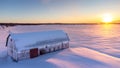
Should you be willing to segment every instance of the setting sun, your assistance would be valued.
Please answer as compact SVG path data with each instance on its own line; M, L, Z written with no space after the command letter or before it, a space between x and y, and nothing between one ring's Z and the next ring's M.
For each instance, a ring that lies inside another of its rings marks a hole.
M113 20L113 16L110 14L106 14L108 13L104 14L102 18L102 22L107 23L111 23Z

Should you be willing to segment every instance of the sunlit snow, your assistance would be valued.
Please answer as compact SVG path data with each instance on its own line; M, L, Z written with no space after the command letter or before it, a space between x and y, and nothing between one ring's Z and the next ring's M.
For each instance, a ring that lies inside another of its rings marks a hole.
M0 27L0 68L38 68L120 68L120 32L120 28L119 30L120 25L20 25L11 27L4 28L4 29ZM70 38L70 48L63 50L47 54L37 57L33 59L29 59L20 61L16 63L17 62L12 61L12 59L8 56L7 55L7 48L5 47L6 37L8 36L9 32L19 33L30 32L41 31L45 31L48 30L63 30L68 33L68 34Z

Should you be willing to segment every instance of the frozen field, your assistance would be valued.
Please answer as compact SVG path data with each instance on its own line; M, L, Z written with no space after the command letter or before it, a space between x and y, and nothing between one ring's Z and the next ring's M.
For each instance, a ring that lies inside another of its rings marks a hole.
M26 26L18 26L10 27L3 29L0 26L0 68L120 68L120 29L120 25L28 25L30 26L24 25ZM20 61L17 63L12 61L8 55L7 57L7 51L5 46L6 38L8 34L10 31L15 33L32 32L39 31L43 31L45 30L63 30L68 33L71 41L70 42L70 48L68 49L63 50L47 54L46 54L30 60L26 60Z

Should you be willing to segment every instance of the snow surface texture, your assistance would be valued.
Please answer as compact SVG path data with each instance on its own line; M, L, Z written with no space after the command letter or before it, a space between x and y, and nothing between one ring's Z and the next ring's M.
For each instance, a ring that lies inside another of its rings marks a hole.
M4 29L0 29L0 68L41 68L39 67L46 68L120 68L120 28L119 30L120 25L33 25L29 26L25 25L27 26L21 26L9 27ZM31 32L40 31L44 31L46 30L63 30L68 33L71 41L70 44L70 48L68 49L63 50L47 54L37 57L33 59L24 60L20 61L17 63L12 61L8 55L7 57L7 50L5 46L6 38L9 32L9 31L17 33Z

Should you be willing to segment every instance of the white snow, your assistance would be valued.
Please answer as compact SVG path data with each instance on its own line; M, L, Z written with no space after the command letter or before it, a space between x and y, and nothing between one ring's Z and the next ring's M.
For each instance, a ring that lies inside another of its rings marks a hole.
M29 26L25 25L27 26L21 26L9 27L5 29L0 29L0 68L41 68L39 67L46 68L120 68L120 32L120 28L119 30L120 25L112 25L108 26L100 25L33 25ZM70 48L68 49L63 50L47 54L43 55L33 59L24 60L17 62L18 63L12 61L8 55L7 57L7 53L5 45L6 39L7 36L9 31L16 33L31 32L40 31L44 31L47 30L63 30L68 33L69 36L71 41L70 44Z
M31 48L36 46L40 46L40 42L42 45L46 45L51 43L48 43L51 41L58 42L62 41L60 42L65 41L69 41L69 39L66 33L61 30L54 30L52 31L46 31L34 32L20 33L11 33L10 35L11 39L13 39L15 43L15 45L18 51L22 50L28 48L26 49ZM54 42L50 42L52 43ZM39 44L37 44L38 42ZM42 43L43 42L45 43Z

